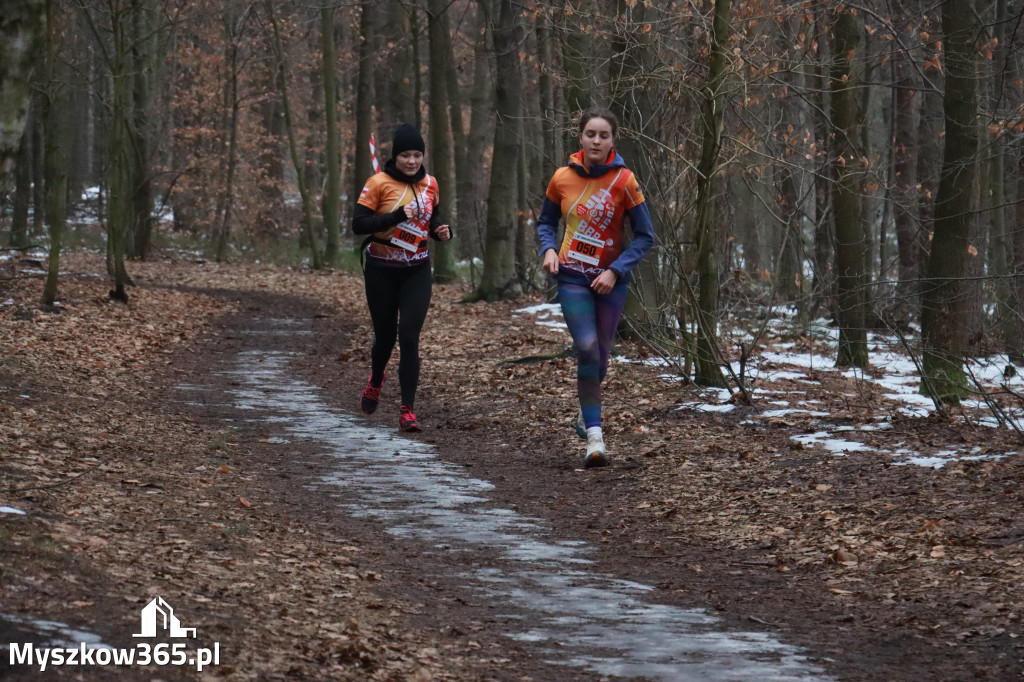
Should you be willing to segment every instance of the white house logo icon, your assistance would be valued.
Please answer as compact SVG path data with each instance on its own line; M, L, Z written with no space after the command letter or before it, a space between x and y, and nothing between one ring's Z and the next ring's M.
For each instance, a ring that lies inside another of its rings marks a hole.
M162 617L162 630L167 632L170 637L196 637L196 628L182 628L179 620L173 613L173 608L158 595L141 610L141 618L142 632L132 636L135 637L157 637L160 617Z

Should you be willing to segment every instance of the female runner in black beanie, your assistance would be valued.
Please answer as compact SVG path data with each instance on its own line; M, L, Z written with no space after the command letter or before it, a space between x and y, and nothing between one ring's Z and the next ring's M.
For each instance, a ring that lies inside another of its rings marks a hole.
M364 271L365 290L374 330L374 341L371 352L371 374L360 398L361 409L370 415L376 410L386 375L385 371L397 338L400 348L398 375L401 393L399 428L403 431L421 431L413 410L420 366L418 347L420 332L428 310L432 289L432 280L427 239L449 240L452 232L438 212L439 194L436 178L427 174L423 166L424 142L418 130L407 122L398 127L394 133L391 155L382 172L376 173L366 183L355 206L352 225L354 235L369 235L364 243L365 262Z

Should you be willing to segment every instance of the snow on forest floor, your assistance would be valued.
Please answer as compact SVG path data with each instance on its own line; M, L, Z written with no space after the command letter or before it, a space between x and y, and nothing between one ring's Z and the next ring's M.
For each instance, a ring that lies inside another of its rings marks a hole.
M770 325L758 352L748 361L742 374L754 398L754 408L739 407L730 400L736 389L709 389L688 385L685 390L693 398L679 403L675 409L714 413L736 413L740 424L750 426L768 421L789 426L806 425L806 432L789 436L804 447L820 447L838 456L867 451L891 457L894 464L939 468L952 461L996 459L1015 454L1016 450L994 450L977 445L939 444L928 453L910 447L899 438L865 440L864 436L893 429L893 416L912 419L931 417L936 411L932 400L919 393L920 380L917 366L895 335L869 333L869 369L836 369L834 360L839 331L822 318L799 330L799 341L785 341L797 333L792 311L774 311L778 316ZM968 368L975 391L954 413L954 417L992 428L1024 428L1024 411L1017 396L1024 393L1024 376L1019 372L1005 372L1012 365L1004 354L973 360ZM567 333L558 304L542 304L514 310L514 316L536 316L536 324ZM671 370L659 376L668 383L684 381L676 370L683 360L658 357L639 359L619 355L613 361L646 364ZM747 346L753 341L749 334L735 335ZM742 368L734 361L731 368L738 377ZM856 419L851 419L851 404L857 408Z

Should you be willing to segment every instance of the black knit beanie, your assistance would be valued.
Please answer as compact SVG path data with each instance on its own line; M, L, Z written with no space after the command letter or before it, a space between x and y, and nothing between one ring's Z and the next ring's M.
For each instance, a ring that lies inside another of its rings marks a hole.
M394 134L393 143L391 152L392 158L396 158L402 152L415 150L422 152L426 151L424 141L419 131L413 125L406 123L402 123L396 130Z

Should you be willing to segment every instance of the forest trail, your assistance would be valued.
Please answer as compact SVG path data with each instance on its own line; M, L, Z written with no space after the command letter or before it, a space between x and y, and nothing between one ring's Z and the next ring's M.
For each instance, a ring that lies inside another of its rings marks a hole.
M784 434L736 429L736 418L678 412L679 387L660 384L649 367L617 364L611 375L609 433L617 457L606 471L583 471L566 417L571 409L571 359L557 358L528 366L498 364L514 356L557 354L566 338L514 315L525 303L459 305L457 287L439 287L426 329L423 388L417 410L428 429L409 444L427 470L401 482L381 476L371 463L325 454L324 436L340 425L389 450L397 437L395 391L386 391L377 416L355 415L355 397L366 376L367 328L358 278L337 274L307 274L270 268L142 264L130 308L108 303L90 276L72 280L61 315L9 315L4 384L4 489L0 502L27 513L1 515L4 614L56 620L123 646L138 629L139 609L156 594L169 601L206 642L216 640L233 658L202 674L162 668L159 679L586 680L633 671L659 680L650 657L613 627L589 625L579 612L536 614L529 602L583 604L597 586L611 607L635 598L676 614L705 614L717 631L751 645L742 633L763 633L778 677L695 674L692 679L1016 679L1021 670L1018 575L1021 549L1013 539L1017 458L944 470L879 466L867 452L839 458L810 449L775 455ZM589 563L532 577L555 591L529 596L506 569L576 557ZM967 438L972 432L921 420L899 427ZM615 635L602 658L584 643L597 632ZM869 532L889 553L874 561L870 543L843 543ZM118 350L120 366L100 354L122 335L133 342ZM329 420L311 433L301 431L305 410ZM68 343L45 363L28 349L35 347ZM461 494L474 514L449 524ZM571 672L550 662L553 650L580 665ZM153 671L118 672L109 679L153 679ZM451 574L436 571L443 556L452 556ZM41 679L16 668L4 679ZM395 494L389 504L374 504L388 488ZM74 679L70 667L46 679ZM97 263L74 263L83 274Z

